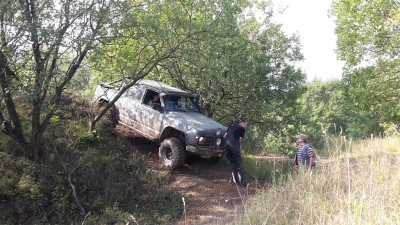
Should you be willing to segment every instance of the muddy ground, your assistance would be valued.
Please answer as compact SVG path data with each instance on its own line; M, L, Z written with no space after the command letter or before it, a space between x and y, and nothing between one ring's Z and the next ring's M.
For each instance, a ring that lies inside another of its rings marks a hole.
M230 167L226 160L222 160L216 163L209 162L206 160L196 157L191 157L187 159L183 168L171 171L160 165L158 157L158 144L138 137L125 128L117 125L116 129L118 133L130 140L132 150L135 154L139 154L152 165L155 170L167 175L169 183L181 193L184 199L185 209L182 213L182 217L178 221L174 221L171 225L213 224L218 220L224 220L235 214L235 208L241 208L246 200L264 187L252 178L248 176L250 187L246 190L229 181L230 173Z

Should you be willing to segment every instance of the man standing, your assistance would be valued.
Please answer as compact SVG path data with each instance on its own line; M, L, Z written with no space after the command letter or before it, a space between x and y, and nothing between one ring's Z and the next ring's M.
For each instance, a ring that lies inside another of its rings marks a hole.
M241 119L239 124L229 127L227 132L224 136L225 140L225 147L226 155L230 162L232 169L232 173L233 179L236 184L239 182L239 175L240 177L240 182L242 186L247 188L248 186L241 158L240 147L243 141L245 134L245 129L248 125L248 120Z
M311 145L308 143L307 136L303 134L301 134L297 136L297 142L298 146L296 154L295 163L296 168L300 167L298 166L302 166L308 171L306 172L311 172L314 165L314 161L315 157L314 155L314 151Z

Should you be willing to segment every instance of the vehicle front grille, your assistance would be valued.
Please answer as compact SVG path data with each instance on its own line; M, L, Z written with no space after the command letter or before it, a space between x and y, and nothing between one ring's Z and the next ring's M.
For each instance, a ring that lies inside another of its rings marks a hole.
M198 146L204 146L215 147L213 148L217 147L221 147L224 146L224 138L222 137L217 137L213 136L215 137L204 137L205 139L203 142L198 144ZM217 138L220 138L221 140L221 144L218 146L216 145L217 141Z

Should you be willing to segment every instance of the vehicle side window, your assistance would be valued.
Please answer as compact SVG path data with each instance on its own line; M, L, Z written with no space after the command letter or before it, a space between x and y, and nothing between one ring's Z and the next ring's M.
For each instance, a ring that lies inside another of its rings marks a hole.
M149 89L146 91L145 98L144 96L142 104L148 105L148 106L153 108L153 105L156 104L161 104L160 101L160 97L158 92Z
M199 108L194 98L193 97L177 96L165 96L164 99L166 110L170 110L175 111L175 110L189 112L200 112Z

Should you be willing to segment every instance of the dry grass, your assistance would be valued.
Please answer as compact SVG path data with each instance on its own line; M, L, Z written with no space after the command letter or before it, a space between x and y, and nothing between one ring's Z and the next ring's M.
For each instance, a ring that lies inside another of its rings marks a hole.
M245 204L245 210L238 208L238 216L231 220L219 222L225 224L398 224L400 220L400 155L400 139L395 137L383 139L368 140L357 142L353 142L342 137L338 139L331 139L334 149L329 149L332 153L330 157L320 162L319 167L312 175L303 173L290 175L286 182L281 185L275 185L271 188L261 192Z

